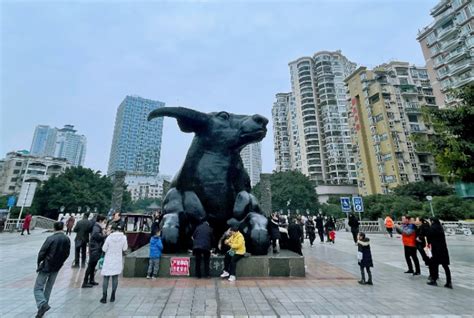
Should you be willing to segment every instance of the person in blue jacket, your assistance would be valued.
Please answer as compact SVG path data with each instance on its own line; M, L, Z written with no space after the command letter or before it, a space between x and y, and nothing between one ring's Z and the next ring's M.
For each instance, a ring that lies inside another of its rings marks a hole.
M151 237L150 242L150 247L149 264L147 274L147 279L151 279L151 278L155 279L158 275L160 260L163 248L162 240L161 239L160 235L160 231L158 231Z

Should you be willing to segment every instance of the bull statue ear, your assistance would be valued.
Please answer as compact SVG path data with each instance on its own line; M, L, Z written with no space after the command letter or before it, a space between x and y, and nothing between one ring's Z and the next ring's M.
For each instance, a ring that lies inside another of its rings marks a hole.
M149 121L157 117L164 117L164 116L176 118L178 125L183 132L198 132L204 129L208 125L209 119L209 115L204 113L183 107L162 107L152 111L148 117L148 121Z

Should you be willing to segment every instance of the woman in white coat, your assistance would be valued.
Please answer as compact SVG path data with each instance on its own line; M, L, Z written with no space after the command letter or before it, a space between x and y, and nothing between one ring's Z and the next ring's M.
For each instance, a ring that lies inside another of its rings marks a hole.
M122 273L123 267L123 252L128 249L127 239L117 224L115 224L111 227L112 232L106 239L102 249L105 254L101 275L103 275L103 296L100 300L101 303L107 303L107 293L110 277L112 277L112 292L110 302L115 302L115 295L118 284L118 275Z

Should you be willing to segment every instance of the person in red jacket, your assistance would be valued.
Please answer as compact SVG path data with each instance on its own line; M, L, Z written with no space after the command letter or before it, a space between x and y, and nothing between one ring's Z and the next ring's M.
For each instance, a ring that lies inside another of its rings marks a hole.
M411 273L414 275L420 275L420 267L419 262L417 257L416 238L416 227L411 217L409 216L402 216L402 227L396 225L396 229L398 233L402 234L402 240L404 247L405 254L405 258L407 263L408 269L405 273ZM415 271L413 271L413 266L411 260L412 259L415 265Z
M21 235L24 235L24 231L26 230L28 235L30 235L30 224L32 219L32 215L31 214L27 214L24 220L22 228Z

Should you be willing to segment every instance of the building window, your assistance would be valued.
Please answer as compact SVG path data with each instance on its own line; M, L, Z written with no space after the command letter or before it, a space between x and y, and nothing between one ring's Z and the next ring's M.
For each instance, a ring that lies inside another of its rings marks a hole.
M17 181L17 177L13 177L13 179L12 177L10 181L12 182L16 182Z
M19 174L20 172L20 170L16 169L14 171L13 169L13 174Z
M22 166L22 162L17 162L16 161L15 166L19 167L17 166Z
M11 190L15 190L15 186L9 186L9 188L7 189Z

